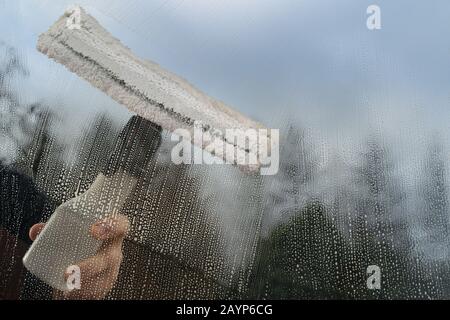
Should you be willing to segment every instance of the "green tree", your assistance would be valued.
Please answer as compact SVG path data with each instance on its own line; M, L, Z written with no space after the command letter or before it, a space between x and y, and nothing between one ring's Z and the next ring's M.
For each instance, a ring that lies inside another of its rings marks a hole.
M393 162L390 157L387 146L382 144L376 137L371 136L368 141L366 150L364 154L362 163L357 172L357 183L360 194L357 203L357 220L355 233L356 237L353 243L354 260L359 270L365 270L370 265L375 265L380 268L382 277L381 290L361 290L358 295L370 298L396 299L409 298L423 298L430 294L428 286L419 276L420 271L413 258L411 250L412 246L410 237L406 210L404 206L404 193L395 176Z
M323 205L316 201L308 203L300 212L295 213L289 221L274 228L269 237L260 239L255 271L252 277L249 293L250 297L260 299L347 299L352 297L352 284L345 275L352 272L352 265L348 258L349 246L344 238L329 219Z
M449 222L449 207L447 177L447 162L443 153L443 146L438 140L434 140L430 145L428 149L426 158L424 162L424 168L423 181L421 193L423 198L423 208L421 214L421 218L430 244L448 244Z
M447 177L447 163L444 154L444 147L442 141L435 135L428 147L424 160L419 189L419 198L418 226L423 232L423 236L417 240L419 249L417 253L420 266L423 270L423 279L430 284L434 294L443 298L447 298L449 293L449 287L448 272L450 265L449 256L449 230L450 224L449 217L450 213L449 206L449 191Z

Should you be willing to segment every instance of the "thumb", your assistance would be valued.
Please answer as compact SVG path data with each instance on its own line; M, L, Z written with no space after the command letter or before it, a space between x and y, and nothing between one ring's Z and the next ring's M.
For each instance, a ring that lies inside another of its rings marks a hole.
M116 216L107 218L103 220L96 222L91 228L91 233L96 239L103 240L123 240L129 228L129 221L125 216L121 215Z
M32 241L34 241L45 226L45 223L39 223L32 226L29 231L29 236Z

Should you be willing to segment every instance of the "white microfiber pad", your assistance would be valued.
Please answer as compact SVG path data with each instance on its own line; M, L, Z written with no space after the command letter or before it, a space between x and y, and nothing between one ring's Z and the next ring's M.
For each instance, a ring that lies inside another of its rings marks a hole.
M211 148L211 141L194 141L194 122L201 122L201 127L204 134L209 135L216 144L223 144L233 148L237 151L237 158L232 162L242 167L239 157L246 157L257 154L258 164L243 165L252 172L260 167L260 161L258 143L270 143L270 130L262 130L266 136L256 142L249 142L245 139L234 138L231 142L224 133L226 129L266 129L261 125L220 102L209 97L191 85L187 81L165 70L155 63L138 58L117 39L101 26L98 21L88 14L82 8L77 7L79 14L79 28L69 28L67 24L69 13L64 14L46 33L40 35L37 46L38 50L65 66L70 70L86 80L132 111L171 132L181 128L190 131L193 143L224 160L229 160L221 148Z

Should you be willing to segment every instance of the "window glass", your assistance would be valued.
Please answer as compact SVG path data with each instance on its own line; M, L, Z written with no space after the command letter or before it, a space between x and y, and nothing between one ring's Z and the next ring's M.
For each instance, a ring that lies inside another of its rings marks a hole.
M137 116L99 90L36 50L37 37L52 25L72 3L68 1L0 1L0 298L51 299L56 294L37 274L27 270L21 261L32 244L30 229L38 223L49 223L57 208L85 195L97 185L99 174L112 183L93 195L88 210L77 202L61 219L68 225L80 222L73 209L105 213L115 198L129 226L121 248L123 259L109 289L99 295L107 299L328 299L450 298L449 195L449 99L448 95L450 42L440 36L448 27L448 1L418 2L378 0L381 21L370 20L374 12L357 1L264 1L142 1L79 1L82 7L138 56L151 60L186 79L207 94L232 106L244 115L280 132L276 174L263 175L249 172L228 164L174 164L172 153L177 143L171 132ZM67 244L74 229L70 227L53 240L49 231L46 236L55 248ZM39 265L39 257L29 256L30 264ZM54 255L50 246L41 251Z

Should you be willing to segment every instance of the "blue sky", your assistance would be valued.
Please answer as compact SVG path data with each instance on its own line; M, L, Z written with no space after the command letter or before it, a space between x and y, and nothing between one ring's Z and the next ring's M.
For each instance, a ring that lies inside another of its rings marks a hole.
M414 172L413 160L421 157L420 153L429 135L438 130L447 143L450 139L450 37L450 2L445 0L426 1L388 0L369 1L363 0L161 0L149 1L139 0L123 1L99 0L95 1L78 1L109 30L140 56L156 61L164 67L182 76L209 94L224 101L239 110L270 126L284 128L288 119L298 123L328 150L335 148L348 155L357 141L369 131L380 132L395 148L406 171ZM108 110L125 120L126 112L101 93L36 51L35 46L38 34L45 31L73 1L14 1L0 0L0 38L17 48L28 64L30 71L29 80L18 84L22 89L24 98L50 100L57 105L61 114L67 114L74 126L86 115L95 110ZM382 30L370 31L366 28L366 8L373 3L381 7Z

